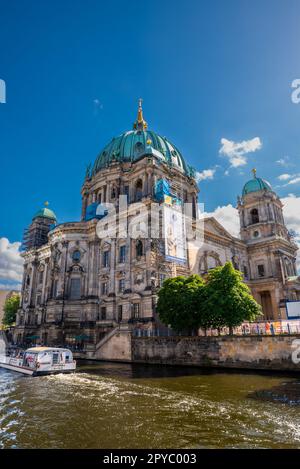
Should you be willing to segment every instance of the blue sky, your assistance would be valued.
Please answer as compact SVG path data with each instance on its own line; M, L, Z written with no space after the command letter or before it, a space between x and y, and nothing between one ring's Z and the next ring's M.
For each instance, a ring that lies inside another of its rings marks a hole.
M291 102L291 82L300 76L299 45L300 1L261 1L139 0L88 0L36 1L0 0L1 19L0 38L0 79L5 80L7 91L7 103L0 105L0 143L1 173L0 238L7 238L10 243L21 241L24 228L46 199L61 222L80 219L81 200L80 191L87 163L94 161L101 148L114 136L131 128L135 118L138 98L143 97L144 115L151 129L169 138L199 172L211 170L201 176L199 200L208 212L234 204L254 165L260 175L268 179L281 197L295 201L299 210L300 182L294 182L300 172L300 105ZM245 162L232 168L232 155L237 152ZM225 154L220 155L221 139L225 145ZM281 174L288 174L289 178L278 180ZM245 149L256 149L247 154Z

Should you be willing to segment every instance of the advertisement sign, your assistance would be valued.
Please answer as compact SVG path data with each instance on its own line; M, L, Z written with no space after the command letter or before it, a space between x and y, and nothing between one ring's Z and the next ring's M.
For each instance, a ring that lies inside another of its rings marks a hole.
M164 206L163 210L164 220L164 224L165 254L166 259L174 262L185 263L187 258L186 247L186 236L185 221L184 216L180 208L176 208L173 206Z
M300 301L290 301L286 303L286 307L287 315L288 319L291 319L300 318Z

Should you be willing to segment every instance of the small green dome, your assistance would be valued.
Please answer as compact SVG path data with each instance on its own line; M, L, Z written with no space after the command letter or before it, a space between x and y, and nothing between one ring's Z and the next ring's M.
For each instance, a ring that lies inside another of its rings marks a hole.
M256 172L254 169L253 173L254 175L253 179L250 180L244 185L242 193L244 197L247 194L264 190L267 191L272 191L272 188L270 184L265 180L256 176Z
M55 214L52 210L47 208L48 207L45 207L41 209L34 215L33 220L39 217L46 218L52 220L56 222L57 219Z
M92 176L104 168L109 166L112 162L133 162L138 160L147 155L156 157L158 160L175 167L187 175L193 177L194 173L193 168L187 164L179 150L165 137L163 137L152 131L147 130L147 124L143 117L142 109L140 100L137 119L131 131L127 131L112 139L110 143L106 145L97 158L92 169Z

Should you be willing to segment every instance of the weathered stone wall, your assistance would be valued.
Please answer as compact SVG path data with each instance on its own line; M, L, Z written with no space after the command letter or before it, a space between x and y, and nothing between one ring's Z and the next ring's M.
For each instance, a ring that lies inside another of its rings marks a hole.
M173 365L189 365L211 367L223 367L257 369L288 370L300 370L300 365L294 364L292 360L292 355L296 347L291 344L296 339L300 339L300 335L297 336L260 336L238 337L222 336L224 337L154 337L132 338L132 360L135 362L168 364Z

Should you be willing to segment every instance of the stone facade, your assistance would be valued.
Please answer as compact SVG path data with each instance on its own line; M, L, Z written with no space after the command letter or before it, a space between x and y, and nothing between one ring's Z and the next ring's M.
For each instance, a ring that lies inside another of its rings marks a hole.
M14 337L16 342L25 343L36 337L44 344L64 344L84 346L86 350L98 350L105 336L120 327L129 329L135 327L152 328L157 320L155 309L157 288L166 277L206 272L211 268L232 260L235 267L241 270L257 301L262 304L266 318L285 317L285 299L300 299L300 283L296 273L295 261L297 248L285 227L280 200L273 191L265 188L244 195L238 202L241 224L241 239L233 237L213 218L204 218L204 225L197 225L197 214L198 189L192 169L185 162L179 151L165 139L152 132L147 132L140 105L134 131L124 133L112 141L99 156L92 171L88 170L82 189L82 221L56 225L55 214L47 208L39 211L29 228L24 254L24 272L21 307L18 313ZM168 181L172 200L190 204L192 221L191 230L194 234L202 230L203 243L200 247L191 240L187 241L185 248L186 256L184 262L166 255L167 242L160 228L156 234L152 231L153 214L160 220L164 207L170 204L170 195L161 200L157 210L153 212L153 201L157 202L154 189L159 181ZM115 210L117 231L112 233L113 217ZM102 212L89 213L94 206L102 207ZM47 241L43 242L46 226L48 226ZM124 219L127 224L124 232Z

